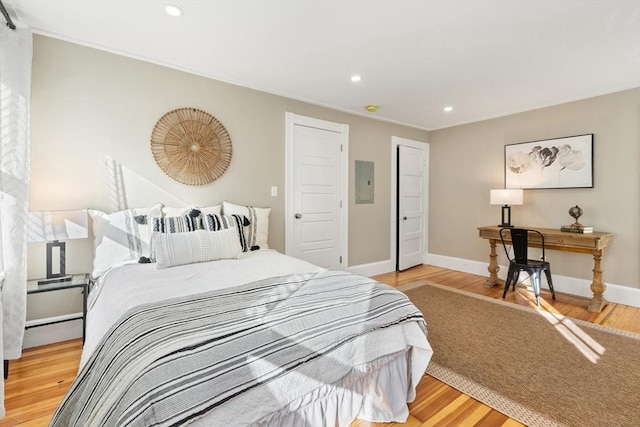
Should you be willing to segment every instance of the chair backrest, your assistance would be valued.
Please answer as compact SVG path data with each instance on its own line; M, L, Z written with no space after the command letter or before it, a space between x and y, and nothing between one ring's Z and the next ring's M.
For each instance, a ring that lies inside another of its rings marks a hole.
M534 230L518 228L502 228L500 231L500 235L505 252L509 261L515 260L516 263L521 264L528 264L528 255L529 239L530 233L537 234L541 242L542 256L542 260L545 260L544 237L541 232ZM513 249L513 259L509 254L505 240L505 235L508 230L510 234L511 245Z

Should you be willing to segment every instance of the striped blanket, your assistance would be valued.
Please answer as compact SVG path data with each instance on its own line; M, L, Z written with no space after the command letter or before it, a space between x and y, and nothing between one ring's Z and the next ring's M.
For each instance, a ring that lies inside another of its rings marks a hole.
M308 373L326 372L330 381L332 372L340 372L347 361L358 364L358 351L349 350L349 357L336 357L340 349L362 336L377 330L408 322L418 322L425 331L423 316L401 292L367 278L343 272L324 271L267 279L254 283L141 306L127 313L107 334L77 377L51 421L51 426L120 426L183 425L251 393L273 392L275 382L284 391L281 380L297 369ZM322 360L322 369L305 370L305 365Z

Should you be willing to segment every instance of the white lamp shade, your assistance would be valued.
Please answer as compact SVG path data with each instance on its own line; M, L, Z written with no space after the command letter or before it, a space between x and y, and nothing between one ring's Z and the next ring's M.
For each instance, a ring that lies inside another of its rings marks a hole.
M27 218L27 236L28 242L42 242L59 240L82 239L88 237L88 222L86 209L77 211L60 211L38 212L29 212Z
M523 189L491 189L490 192L490 204L495 205L523 205Z

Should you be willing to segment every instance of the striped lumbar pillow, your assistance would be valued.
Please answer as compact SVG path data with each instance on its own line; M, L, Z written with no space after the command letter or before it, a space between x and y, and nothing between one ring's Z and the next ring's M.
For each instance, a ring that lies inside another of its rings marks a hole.
M159 217L153 218L153 232L168 233L189 232L194 231L200 228L198 222L198 217L187 215L172 217Z
M192 232L164 233L154 233L153 244L156 251L156 260L157 268L161 269L180 265L224 259L234 259L239 257L242 251L236 230L231 228L218 231L197 230Z
M172 217L157 217L153 218L152 231L153 229L153 235L168 233L172 234L174 233L193 232L201 228L199 225L199 216L193 216L186 214L187 215ZM154 240L152 237L150 255L152 262L157 258L157 251L154 245Z
M204 229L210 231L216 231L226 229L232 229L235 231L243 252L247 252L249 248L247 244L245 233L245 226L248 225L248 221L246 217L239 215L226 215L204 214L202 224Z

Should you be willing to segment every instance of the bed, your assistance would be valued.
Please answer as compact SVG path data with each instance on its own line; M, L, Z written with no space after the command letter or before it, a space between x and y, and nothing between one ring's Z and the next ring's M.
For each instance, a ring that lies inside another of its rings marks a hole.
M269 249L241 251L234 257L159 267L158 263L120 262L103 272L89 295L86 335L79 373L51 421L52 426L113 426L188 425L199 426L248 425L289 426L347 426L356 418L377 422L405 421L408 415L407 403L415 399L415 389L432 355L422 315L401 292L368 278L341 271L329 271ZM169 238L196 238L197 233L177 233ZM224 233L208 233L218 239ZM200 239L193 246L203 247Z

